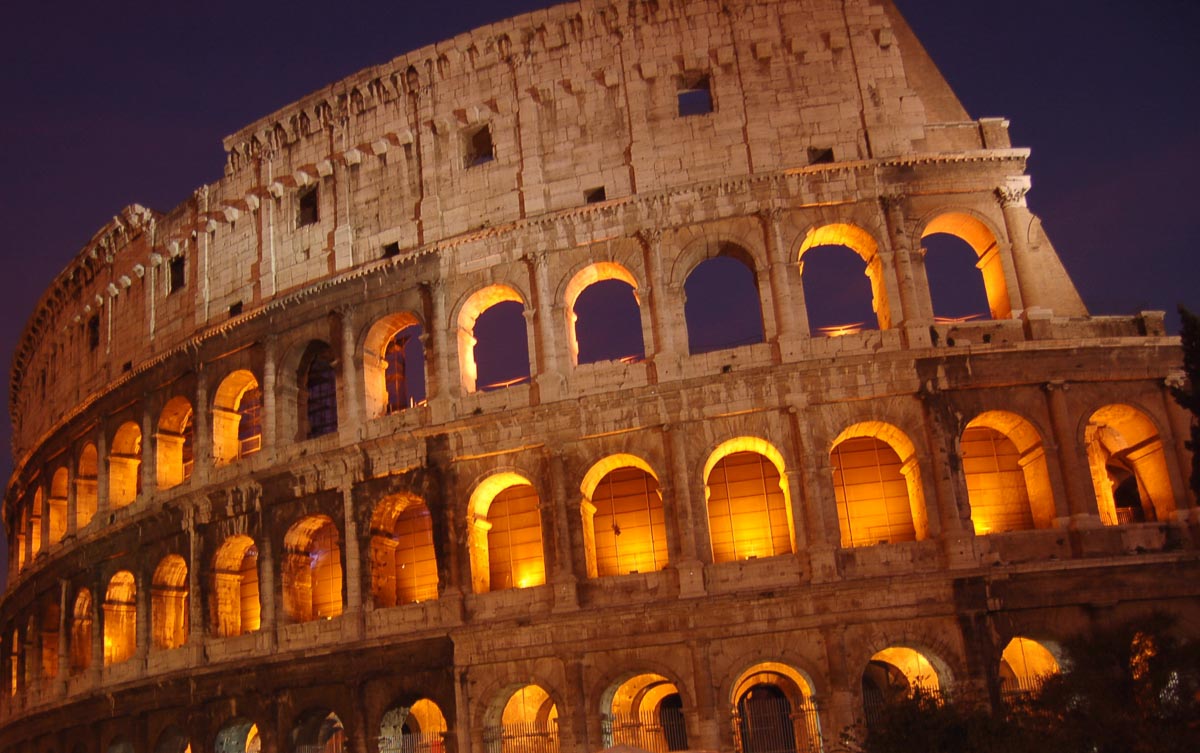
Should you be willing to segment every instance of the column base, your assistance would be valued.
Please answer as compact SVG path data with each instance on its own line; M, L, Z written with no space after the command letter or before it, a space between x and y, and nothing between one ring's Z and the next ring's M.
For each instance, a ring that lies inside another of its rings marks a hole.
M552 609L552 613L559 613L575 611L579 609L577 582L572 578L568 580L558 581L553 584L553 592L554 596Z
M840 579L840 573L837 563L836 548L823 546L818 548L812 548L807 551L810 582L817 583L831 582Z
M678 574L679 582L679 598L698 598L706 595L704 580L704 564L698 560L690 560L678 563L675 568Z

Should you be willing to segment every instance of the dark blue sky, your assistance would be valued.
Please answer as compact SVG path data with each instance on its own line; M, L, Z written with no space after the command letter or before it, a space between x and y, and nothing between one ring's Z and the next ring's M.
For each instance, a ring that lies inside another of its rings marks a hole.
M0 123L0 254L6 270L0 278L0 347L5 373L24 322L44 288L106 220L131 202L167 211L200 185L219 178L224 162L220 138L330 82L410 50L492 21L553 4L534 0L445 0L439 3L289 0L281 3L216 0L184 5L150 0L100 3L69 0L56 3L11 3L0 17L0 75L5 108ZM1093 314L1124 314L1147 308L1172 310L1180 302L1200 310L1196 246L1200 225L1192 179L1200 172L1200 48L1193 37L1200 24L1200 4L1194 0L1007 0L895 0L972 116L1008 116L1014 144L1033 148L1031 201ZM0 475L9 476L7 418L0 431L5 450ZM0 399L7 417L7 384Z

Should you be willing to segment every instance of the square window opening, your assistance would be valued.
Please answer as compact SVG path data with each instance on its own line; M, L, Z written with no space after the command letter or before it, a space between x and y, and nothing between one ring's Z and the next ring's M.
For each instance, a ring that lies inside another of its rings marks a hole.
M834 152L832 148L809 147L807 151L809 164L830 164L834 162Z
M400 250L398 242L393 242L384 245L382 249L382 258L392 258L398 256L400 252Z
M173 293L184 288L186 281L186 259L182 254L171 259L169 269L169 289L168 293Z
M714 112L714 105L711 90L711 80L708 74L691 74L681 78L678 93L678 113L680 117L708 114Z
M301 227L314 224L318 221L319 217L318 189L316 185L302 190L297 196L298 202L297 227Z
M100 320L98 314L94 314L88 319L87 326L87 332L88 342L90 350L94 351L98 349L100 342Z
M229 317L235 317L241 314L243 310L243 301L237 301L229 306Z
M468 134L465 147L465 166L474 167L493 161L494 157L494 145L489 125L485 124Z
M605 186L600 186L595 188L589 189L584 192L585 203L590 204L599 203L606 200L606 191Z

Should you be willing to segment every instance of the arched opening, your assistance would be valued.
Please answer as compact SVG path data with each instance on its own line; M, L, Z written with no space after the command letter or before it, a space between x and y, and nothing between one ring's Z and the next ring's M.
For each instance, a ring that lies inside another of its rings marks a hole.
M1007 645L1002 653L1000 665L1000 677L1002 692L1009 695L1036 692L1047 678L1060 672L1060 663L1051 650L1040 642L1025 637L1014 637Z
M517 689L507 697L499 714L494 713L484 729L484 742L486 753L558 753L559 745L557 707L547 692L538 685L527 685Z
M28 507L22 503L19 507L15 532L11 532L10 555L10 562L16 566L9 569L21 572L26 565L26 546L27 540L26 531L29 520L29 514Z
M834 443L830 456L842 546L850 547L918 540L927 537L927 518L915 447L904 433L890 424L874 421L857 424L845 430Z
M183 396L176 396L167 403L159 417L156 436L156 460L157 484L160 489L168 489L179 485L190 479L194 464L193 437L194 433L192 404Z
M105 666L121 663L132 657L136 649L136 587L133 574L128 571L118 571L109 581L103 605L104 653L104 662Z
M188 580L187 563L181 556L172 554L163 558L154 572L151 595L151 633L152 645L157 649L175 649L185 644L188 634Z
M363 363L367 414L371 419L398 412L424 403L426 398L424 362L423 328L414 315L407 313L397 313L385 317L372 325L365 340Z
M77 529L81 530L91 522L97 509L98 489L98 454L95 444L87 443L81 451L78 461L76 477L76 523Z
M214 753L261 753L262 744L257 725L247 720L235 719L224 724L214 740Z
M339 532L332 519L324 515L311 515L300 520L289 529L284 540L285 555L282 578L284 612L291 622L305 622L317 619L330 619L341 615L343 608L342 586L343 578Z
M58 668L60 640L60 606L56 601L48 600L41 611L40 637L41 649L41 671L43 679L47 681L57 678Z
M411 495L397 494L385 498L376 506L371 523L370 556L372 595L376 607L389 607L432 600L438 598L438 575L431 514L422 499Z
M72 675L78 674L91 666L92 656L93 607L91 592L86 588L80 588L73 603L70 642L70 656L69 667Z
M1054 501L1041 436L1029 422L1013 413L1002 411L990 411L979 415L968 424L961 437L961 454L975 534L984 534L1052 527L1056 515Z
M140 473L142 444L141 428L134 422L130 421L121 424L113 438L108 459L109 503L115 510L124 507L135 501L142 489L142 482Z
M917 692L937 699L941 697L943 681L934 665L934 660L913 648L896 646L884 649L873 656L864 671L861 680L864 716L868 725L878 722L886 705L912 697Z
M213 634L219 637L233 637L258 630L260 625L260 608L258 566L258 550L253 539L245 535L234 535L225 540L214 557L210 609L211 628Z
M60 543L65 536L67 527L68 479L68 472L66 468L60 467L53 473L49 490L48 511L49 539L52 544Z
M600 577L662 570L668 562L665 520L662 497L657 478L647 464L639 458L629 455L613 455L599 462L587 473L581 486L583 496L581 508L589 577Z
M733 685L732 696L736 753L820 753L822 746L819 718L813 698L812 687L808 679L791 666L778 662L761 662L747 669Z
M1176 508L1162 442L1154 423L1143 413L1132 406L1116 404L1103 407L1093 413L1085 429L1086 447L1101 520L1107 525L1113 525L1170 519Z
M473 591L477 593L538 586L546 583L539 498L531 482L516 473L507 472L493 475L480 484L471 495L468 541L471 557Z
M106 749L106 753L134 753L135 750L133 744L127 739L123 737L117 737L110 742Z
M154 748L154 753L191 753L191 746L189 738L179 727L173 725L166 728L159 736Z
M704 469L709 531L714 563L728 562L793 553L794 535L789 508L790 493L783 478L783 458L777 449L764 440L751 437L740 437L723 442L709 457Z
M878 244L870 234L855 225L839 223L813 228L807 234L798 252L798 257L810 330L812 336L841 336L871 329L889 329L892 325L892 317L882 261L878 254ZM861 274L868 278L865 286Z
M228 375L221 383L216 392L213 410L213 449L215 466L222 466L259 451L262 443L262 396L258 381L250 371L238 370Z
M41 550L43 515L43 494L39 484L34 490L29 501L29 512L28 529L30 537L29 547L31 560L37 556Z
M627 746L655 753L664 753L688 749L688 738L683 703L676 685L667 678L657 674L647 673L630 677L607 691L602 702L602 733L604 747Z
M716 255L704 260L690 272L684 283L685 313L689 352L693 355L764 342L764 333L762 311L754 260L746 250L733 244L721 244Z
M1012 317L1012 308L998 244L994 235L983 222L965 213L951 212L939 216L926 225L922 237L926 249L925 262L935 316L961 320L987 315L994 319L1003 319ZM970 263L979 271L979 276L964 273ZM983 313L982 304L986 299L987 313Z
M335 713L322 709L307 712L300 717L291 732L291 750L295 753L342 753L345 741L345 732L342 722Z
M488 391L527 381L530 376L530 369L524 300L516 290L506 285L492 285L474 293L463 306L458 315L458 343L461 383L465 392Z
M300 421L300 439L311 439L335 433L338 427L337 382L333 351L328 344L318 341L311 342L303 355L297 378L299 403L298 410Z
M381 720L379 739L379 753L443 753L448 732L446 721L439 707L429 699L420 699L409 706L403 705L394 707L385 713Z
M644 356L640 303L637 294L637 281L625 267L613 262L597 262L579 271L568 284L565 296L565 307L569 349L574 365L616 360L627 362L640 361Z

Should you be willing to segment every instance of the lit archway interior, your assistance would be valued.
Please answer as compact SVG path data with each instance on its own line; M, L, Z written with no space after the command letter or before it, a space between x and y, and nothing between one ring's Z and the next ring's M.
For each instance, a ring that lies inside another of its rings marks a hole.
M108 460L109 472L109 503L115 509L124 507L132 503L141 492L142 484L140 471L142 443L142 436L140 428L135 422L130 421L122 424L113 437Z
M194 427L192 404L183 396L176 396L167 403L160 415L155 438L156 442L156 462L157 484L160 489L168 489L179 485L190 479L194 463L193 444Z
M984 534L1052 527L1056 513L1052 489L1041 436L1029 422L1017 415L1006 411L990 411L979 415L968 424L961 437L961 455L974 527L977 534Z
M783 457L773 445L755 437L740 437L724 442L711 453L704 468L709 530L714 562L726 562L793 553L794 532L790 513L790 493L785 482Z
M69 669L73 676L91 667L92 656L93 605L91 592L86 588L81 588L77 593L72 610L71 632L69 649L70 653Z
M388 315L373 324L368 331L364 344L363 367L367 417L374 418L402 411L425 402L426 394L424 366L423 328L415 316L407 311Z
M60 618L61 610L59 604L53 600L45 603L41 613L40 637L41 647L41 668L43 680L52 680L58 676L58 656L60 644Z
M41 532L44 519L43 493L39 484L34 489L29 502L29 508L28 529L30 538L29 545L31 559L37 556L41 550L42 537Z
M151 633L152 645L157 649L172 649L180 647L186 642L188 633L188 578L187 563L181 556L172 554L163 558L154 571L151 595Z
M1154 424L1144 413L1129 405L1116 404L1103 407L1093 413L1085 429L1085 438L1090 469L1101 520L1107 525L1170 519L1176 508L1162 441Z
M589 577L599 577L662 570L668 560L663 502L656 475L644 461L632 455L612 455L594 465L585 476L581 489L583 496L581 508Z
M325 709L308 711L301 715L291 732L292 750L304 753L342 753L345 740L345 732L343 724L336 714Z
M246 370L239 370L230 374L222 381L215 394L213 406L213 446L214 462L218 467L261 450L262 438L262 396L258 381L252 373Z
M461 308L457 320L457 337L462 389L468 393L505 385L493 383L485 385L478 384L481 365L477 361L477 351L476 324L484 313L501 304L511 302L525 306L524 299L516 290L506 285L490 285L472 294ZM527 335L523 320L520 324L506 321L495 339L504 341L502 346L510 350L523 350L525 354L524 374L514 374L511 379L502 379L501 382L524 381L521 377L528 378L529 372ZM485 374L506 374L509 370L502 365L485 363Z
M394 707L383 715L380 726L379 741L379 753L443 753L447 728L446 720L439 707L429 699L420 699L408 706L404 705Z
M210 617L213 634L219 637L233 637L258 630L260 625L260 609L258 565L258 550L253 539L245 535L234 535L224 541L213 558L213 584L210 600Z
M734 708L735 749L738 753L782 753L786 751L819 751L821 747L820 726L815 706L812 701L812 687L808 679L792 666L779 662L762 662L752 666L740 675L733 685L730 699Z
M506 472L493 475L479 484L471 496L468 539L471 558L473 591L477 593L536 586L545 584L545 568L538 494L530 482L518 473Z
M862 675L862 688L864 711L868 723L878 719L881 708L886 704L908 698L918 691L928 694L936 695L941 693L944 679L934 665L942 663L932 657L909 647L892 646L876 653L869 662Z
M121 663L132 657L136 649L136 587L133 574L128 571L118 571L109 581L103 606L103 630L104 662L106 666Z
M855 224L835 223L810 229L798 250L798 258L810 331L813 336L836 336L856 333L865 329L889 329L892 325L892 317L882 261L878 254L878 244L872 235ZM861 284L860 272L868 277L869 289ZM819 256L805 258L815 249Z
M485 743L488 753L557 753L559 748L557 707L546 691L538 685L527 685L517 689L504 699L497 723L489 724L485 732Z
M67 527L68 481L68 470L64 467L59 467L52 476L49 490L48 511L49 539L52 544L61 542L66 532Z
M337 374L334 364L334 352L326 342L312 341L306 349L297 377L299 405L297 411L301 427L300 439L311 439L335 433L338 427Z
M688 749L688 736L682 698L675 684L663 675L648 673L633 676L606 691L602 710L605 747L626 746L655 753Z
M372 516L370 545L372 596L377 607L388 607L432 600L438 598L438 576L431 514L423 500L412 495L396 494L385 498L378 504Z
M1001 656L1000 675L1002 689L1006 692L1028 692L1037 690L1047 677L1060 673L1060 664L1051 650L1045 645L1037 641L1023 637L1014 637L1005 648Z
M847 428L835 441L830 456L842 546L851 547L925 539L927 532L924 497L914 445L905 434L892 425L881 422L864 422Z
M744 248L726 242L720 245L716 253L703 261L690 272L684 283L685 302L684 307L689 353L694 355L764 342L764 331L761 303L754 259Z
M341 615L343 607L342 588L343 577L339 532L332 519L324 515L311 515L293 524L284 538L285 555L282 570L283 605L287 618L293 622L305 622L317 619L328 619Z
M581 269L568 283L564 298L569 351L573 364L582 364L613 360L632 361L640 360L644 355L640 305L636 278L623 266L614 262L598 262Z
M76 476L76 524L78 529L82 529L90 523L94 516L97 508L98 490L98 454L95 444L89 443L83 447L79 457Z
M947 236L965 243L974 254L975 266L979 271L986 298L988 313L992 319L1004 319L1012 317L1012 307L998 244L994 235L983 222L967 214L958 212L951 212L940 215L927 224L922 234L922 240L926 242L933 255L927 254L925 262L928 271L932 262L940 261L937 257L954 250L938 236ZM939 310L939 299L936 294L942 286L934 286L931 279L932 294L935 314L944 314L959 318L965 314L958 311ZM953 285L962 288L964 277L960 274L946 275L947 280L954 279Z

